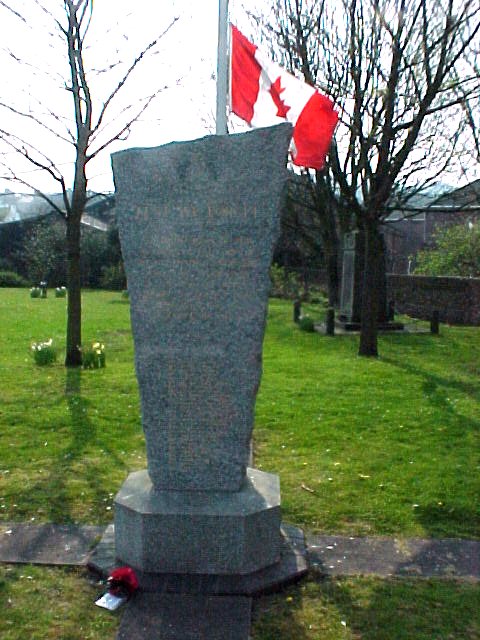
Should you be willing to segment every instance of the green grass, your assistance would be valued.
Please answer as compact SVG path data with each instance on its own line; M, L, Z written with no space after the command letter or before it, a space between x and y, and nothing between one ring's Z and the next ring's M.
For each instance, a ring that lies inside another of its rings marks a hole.
M66 300L60 298L30 299L25 291L2 289L0 293L0 370L2 405L0 409L0 515L1 520L102 523L111 521L112 497L129 471L145 467L144 439L141 429L138 393L134 374L132 341L129 326L129 304L121 301L120 294L84 292L83 296L84 318L83 333L85 345L97 340L106 343L108 368L96 370L66 370L62 363L63 355L54 366L36 367L29 352L30 343L51 338L63 351L64 343Z
M283 302L272 300L264 350L264 373L257 403L255 440L258 466L279 473L282 485L282 503L286 519L311 529L326 532L412 536L479 537L478 497L480 493L479 481L480 371L480 331L475 328L442 328L440 337L427 334L381 336L379 342L380 359L369 359L357 357L358 338L351 336L330 337L301 332L290 322L291 308Z
M281 474L284 519L313 530L336 533L411 536L479 537L478 495L479 488L480 345L478 328L442 328L441 335L381 336L379 360L357 357L357 336L330 337L302 332L291 322L291 304L273 299L271 303L264 352L264 372L256 410L255 446L257 467ZM115 292L84 292L84 343L98 340L106 344L107 368L98 370L65 370L61 356L55 366L35 367L29 351L30 343L50 339L64 348L65 299L31 299L25 290L0 290L0 371L2 402L0 410L0 519L98 523L110 522L113 495L129 472L146 466L129 320L129 305Z
M478 611L478 587L453 581L398 579L383 580L371 578L316 580L312 578L279 594L260 598L254 601L252 632L254 640L476 640L480 637ZM104 587L89 580L81 571L28 566L0 566L0 637L4 640L98 640L114 640L122 610L112 613L94 606L95 600L103 593Z
M292 322L291 303L271 300L264 349L264 373L256 407L255 448L256 466L281 475L283 519L308 529L328 533L479 538L479 519L480 329L441 327L441 335L384 335L379 340L380 359L358 358L356 336L329 337L301 332ZM29 351L30 343L53 339L62 352L64 345L66 300L61 298L31 299L27 290L0 289L0 521L110 523L113 497L128 473L146 466L129 319L129 305L119 293L83 292L83 333L85 345L98 340L106 345L106 369L65 371L61 354L56 365L36 367ZM376 638L480 638L475 621L474 586L442 581L351 580L309 581L285 593L258 601L253 639ZM99 587L90 587L81 574L56 569L0 567L0 618L0 638L7 640L19 637L77 639L101 637L113 639L117 618L92 606ZM317 320L323 311L314 304L304 309ZM386 630L397 615L400 621L395 633ZM33 622L31 610L43 611Z
M480 624L478 616L478 587L451 581L398 579L383 580L375 578L351 578L321 581L309 580L282 593L262 598L255 602L253 630L253 640L478 640L480 636Z
M110 613L94 605L95 600L105 591L105 587L86 578L85 572L77 569L49 568L29 565L17 566L0 565L0 636L1 640L83 640L114 639L120 612Z

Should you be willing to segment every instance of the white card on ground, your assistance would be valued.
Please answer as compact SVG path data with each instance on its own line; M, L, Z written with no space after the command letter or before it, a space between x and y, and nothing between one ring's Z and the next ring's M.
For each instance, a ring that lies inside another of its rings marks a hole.
M100 598L94 603L100 607L105 608L111 611L115 610L127 601L127 597L123 596L119 597L114 595L107 592Z

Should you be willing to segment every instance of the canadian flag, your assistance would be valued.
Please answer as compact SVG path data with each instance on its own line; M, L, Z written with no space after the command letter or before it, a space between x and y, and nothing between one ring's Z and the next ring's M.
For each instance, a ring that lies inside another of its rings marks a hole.
M286 120L294 125L294 130L291 148L293 161L295 165L317 169L323 169L338 117L331 100L306 83L285 71L270 60L232 24L231 29L231 110L253 127L267 126Z

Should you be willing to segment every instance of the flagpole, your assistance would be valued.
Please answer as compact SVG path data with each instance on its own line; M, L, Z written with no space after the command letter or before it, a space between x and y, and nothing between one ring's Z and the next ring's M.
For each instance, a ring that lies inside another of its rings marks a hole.
M218 40L217 61L217 88L216 111L216 135L227 135L227 105L228 81L228 0L219 0Z

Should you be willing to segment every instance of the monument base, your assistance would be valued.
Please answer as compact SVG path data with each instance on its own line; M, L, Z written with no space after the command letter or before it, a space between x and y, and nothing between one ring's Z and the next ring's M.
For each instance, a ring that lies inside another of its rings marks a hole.
M280 560L275 564L250 574L242 575L165 574L157 573L146 573L136 570L136 574L139 581L140 589L144 592L184 594L232 595L257 596L277 591L303 578L308 573L307 550L303 530L283 522L280 529L281 539ZM91 553L87 565L89 570L106 579L115 568L121 567L123 563L116 558L114 524L107 526L100 542Z
M335 327L346 332L355 332L361 330L361 323L359 322L344 319L343 320L341 316L338 321L335 322ZM386 332L393 331L400 331L404 330L404 323L400 322L392 321L385 322L377 322L377 330Z
M115 499L115 547L117 559L143 573L221 575L250 574L278 562L280 555L280 527L281 521L279 480L277 476L248 468L244 485L239 492L185 491L155 491L146 470L130 474Z

